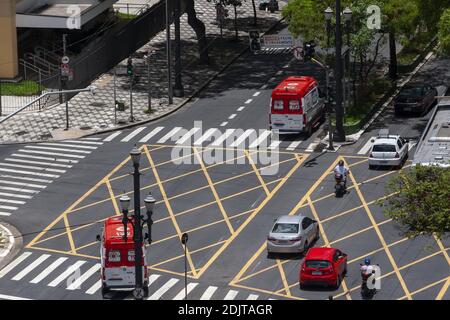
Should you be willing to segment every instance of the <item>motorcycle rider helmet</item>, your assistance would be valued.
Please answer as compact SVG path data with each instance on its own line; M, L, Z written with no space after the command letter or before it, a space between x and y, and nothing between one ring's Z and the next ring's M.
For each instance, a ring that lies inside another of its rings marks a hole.
M369 264L370 266L371 262L370 258L367 257L366 259L365 257L364 264L368 266Z
M339 166L344 166L344 161L342 160L341 159L338 163Z

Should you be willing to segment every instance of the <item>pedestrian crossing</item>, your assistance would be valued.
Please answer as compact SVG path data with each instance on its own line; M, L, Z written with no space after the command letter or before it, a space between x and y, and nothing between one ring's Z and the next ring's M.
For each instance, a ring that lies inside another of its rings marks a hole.
M305 138L302 134L282 136L265 129L229 129L221 130L218 128L211 128L204 130L199 127L188 128L178 127L168 128L161 126L154 128L140 127L129 132L114 132L102 138L102 142L125 142L155 144L165 144L179 146L192 146L218 148L234 148L265 149L274 150L282 147L289 151L296 151L308 149L308 152L313 152L314 148L310 148L310 144L305 144Z
M281 47L279 48L263 48L260 50L254 52L254 54L263 55L273 55L284 54L288 54L292 53L293 49L294 48L285 48Z
M104 144L99 138L83 138L79 140L67 140L56 142L46 142L35 144L24 145L5 158L0 163L0 216L9 216L18 210L20 206L25 204L55 180L59 178L80 161Z
M15 283L21 281L21 287L26 287L27 284L34 285L41 285L50 289L58 288L64 290L85 294L89 296L93 296L97 295L101 298L101 264L93 261L88 261L74 257L63 257L50 253L44 253L33 251L25 251L8 265L0 271L0 280L3 281L9 280ZM216 286L202 284L194 280L189 280L186 289L183 279L155 273L149 274L149 293L148 300L183 300L187 289L188 299L213 300L257 300L261 298L258 294L240 291L227 288L220 288ZM114 299L114 290L111 297ZM130 298L132 294L130 290Z

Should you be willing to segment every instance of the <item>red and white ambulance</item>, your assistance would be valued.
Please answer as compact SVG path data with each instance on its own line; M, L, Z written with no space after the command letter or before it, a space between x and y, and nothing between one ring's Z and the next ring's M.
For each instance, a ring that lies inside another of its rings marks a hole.
M124 237L125 233L124 226L121 216L108 218L105 222L103 228L102 236L97 239L101 241L101 260L102 294L103 298L112 289L135 289L135 254L133 236L133 226L132 221L128 222L127 227L127 238ZM145 252L145 247L143 244L142 249L143 256L142 259L142 268L144 296L148 296L148 273Z
M315 127L319 125L321 121L325 119L325 106L322 99L319 98L319 90L318 83L314 78L305 76L292 76L285 79L273 90L270 103L269 122L270 129L280 133L287 132L285 133L294 132L292 133L304 132L310 135Z

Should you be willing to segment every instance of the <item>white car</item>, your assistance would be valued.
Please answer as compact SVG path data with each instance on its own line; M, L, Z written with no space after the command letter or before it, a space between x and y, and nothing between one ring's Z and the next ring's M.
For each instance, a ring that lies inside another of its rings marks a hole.
M402 165L408 157L408 153L409 145L408 140L404 139L398 135L391 135L385 130L380 130L380 134L376 138L372 140L373 144L370 152L369 159L369 169L372 169L377 166L392 166L400 169Z

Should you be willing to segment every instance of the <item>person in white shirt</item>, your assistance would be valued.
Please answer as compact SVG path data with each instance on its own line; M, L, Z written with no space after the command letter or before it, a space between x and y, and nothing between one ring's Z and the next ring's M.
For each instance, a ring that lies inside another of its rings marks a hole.
M342 161L341 159L336 167L335 166L334 173L339 173L342 175L344 183L345 186L346 184L346 180L349 173L349 169L345 166L343 159Z

